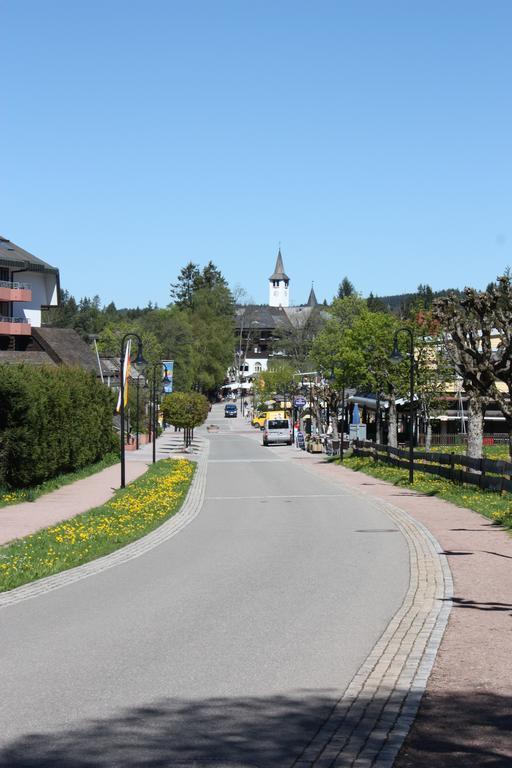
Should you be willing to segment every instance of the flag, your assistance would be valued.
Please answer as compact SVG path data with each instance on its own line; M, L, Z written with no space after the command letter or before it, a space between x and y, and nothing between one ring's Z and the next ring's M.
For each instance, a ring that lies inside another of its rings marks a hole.
M126 407L128 400L128 385L131 363L131 338L128 338L125 350L125 357L122 366L122 373L124 385L124 406ZM116 412L119 413L121 409L121 387L120 387L117 401Z

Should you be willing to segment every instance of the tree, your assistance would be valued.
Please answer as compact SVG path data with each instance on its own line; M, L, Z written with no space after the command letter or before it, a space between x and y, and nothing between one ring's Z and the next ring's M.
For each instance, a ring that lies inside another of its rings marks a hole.
M170 286L170 295L175 304L182 307L191 307L193 294L196 289L198 280L200 279L200 271L198 266L190 261L186 266L182 268L176 282Z
M334 386L338 392L343 387L365 388L378 394L385 393L389 404L389 430L388 439L391 446L397 446L396 395L407 391L407 365L393 366L390 360L394 334L398 326L393 315L369 312L364 301L360 300L362 304L353 315L344 317L344 324L335 318L328 322L315 341L313 355L318 365L325 371L334 370Z
M202 394L195 392L174 392L163 397L162 406L162 411L163 417L166 422L183 430L185 447L190 445L193 434L193 429L203 423L207 419L209 410L209 403L207 398Z
M275 333L275 342L274 346L282 352L293 364L297 368L309 365L307 362L310 357L311 348L314 340L323 325L324 321L319 311L315 307L312 312L308 312L301 316L297 314L294 318L294 324L290 326L283 326L278 328Z
M388 309L385 303L382 299L370 292L370 293L366 301L368 310L372 312L388 312Z
M355 290L354 286L347 276L345 276L339 285L337 294L337 298L347 298L355 295Z
M454 378L454 370L445 353L443 336L439 332L439 324L433 320L431 312L419 312L412 327L414 338L414 342L416 365L416 372L415 391L419 401L421 414L426 427L425 442L426 451L430 450L432 429L431 424L432 417L441 409L446 391L448 382Z
M482 457L483 430L485 407L493 401L497 402L507 418L509 433L512 422L512 411L510 407L509 390L505 393L498 386L499 381L504 382L509 389L512 363L512 339L510 329L512 314L512 293L509 276L504 275L490 291L479 292L471 288L465 288L462 297L452 295L438 299L433 303L433 318L438 321L443 332L446 351L462 381L462 385L469 399L468 420L468 455L476 459ZM500 336L498 348L493 351L493 340L496 330ZM512 450L512 442L509 438L509 450Z
M259 374L257 387L261 398L266 399L270 398L277 394L287 394L291 395L294 389L294 377L295 369L288 361L282 360L276 360L271 362L267 370Z

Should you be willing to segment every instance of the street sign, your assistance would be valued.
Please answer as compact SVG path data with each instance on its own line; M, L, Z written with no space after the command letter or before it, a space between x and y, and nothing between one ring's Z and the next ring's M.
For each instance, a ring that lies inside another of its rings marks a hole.
M305 397L302 396L298 396L294 398L294 403L295 407L299 408L303 408L307 403L307 401Z

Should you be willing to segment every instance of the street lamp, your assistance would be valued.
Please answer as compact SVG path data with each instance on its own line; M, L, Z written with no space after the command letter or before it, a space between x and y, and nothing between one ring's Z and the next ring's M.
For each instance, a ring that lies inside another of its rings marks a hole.
M138 344L137 355L135 362L136 365L143 365L145 362L142 352L142 339L135 333L129 332L124 335L121 342L120 367L121 365L120 376L120 440L121 444L120 448L121 470L121 489L125 488L125 409L124 400L125 392L124 369L125 345L126 340L131 337L135 338Z
M343 462L344 458L344 441L345 419L345 384L342 387L342 396L341 411L342 415L341 424L341 429L340 440L339 453L340 461ZM334 370L334 366L333 366L330 377L330 381L334 382L335 377Z
M413 484L414 456L414 364L414 341L413 334L410 328L404 327L398 329L394 335L393 349L390 357L391 363L398 364L404 360L404 356L401 353L398 347L398 336L401 332L407 334L409 337L410 346L408 354L410 363L410 389L409 444L409 483Z
M157 371L159 367L163 367L164 371L164 377L162 380L163 385L170 383L170 379L168 375L168 367L161 361L160 361L153 364L152 369L153 369L152 392L152 431L153 435L152 456L152 463L156 463L156 448L157 426L157 415L158 411L157 392Z
M139 400L140 380L142 377L138 373L136 383L136 450L140 449L139 448Z

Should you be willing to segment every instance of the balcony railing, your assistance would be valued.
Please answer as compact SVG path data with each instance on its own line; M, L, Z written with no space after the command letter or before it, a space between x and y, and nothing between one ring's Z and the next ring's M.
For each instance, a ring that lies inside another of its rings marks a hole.
M16 289L21 290L31 290L31 284L23 282L13 281L15 282L0 280L0 288Z
M10 336L30 336L32 331L30 321L25 318L1 316L0 314L0 334Z
M27 283L15 281L0 281L0 301L17 302L32 302L32 292L31 285Z
M0 323L16 323L29 324L30 322L28 319L24 318L15 317L1 316L0 314Z

